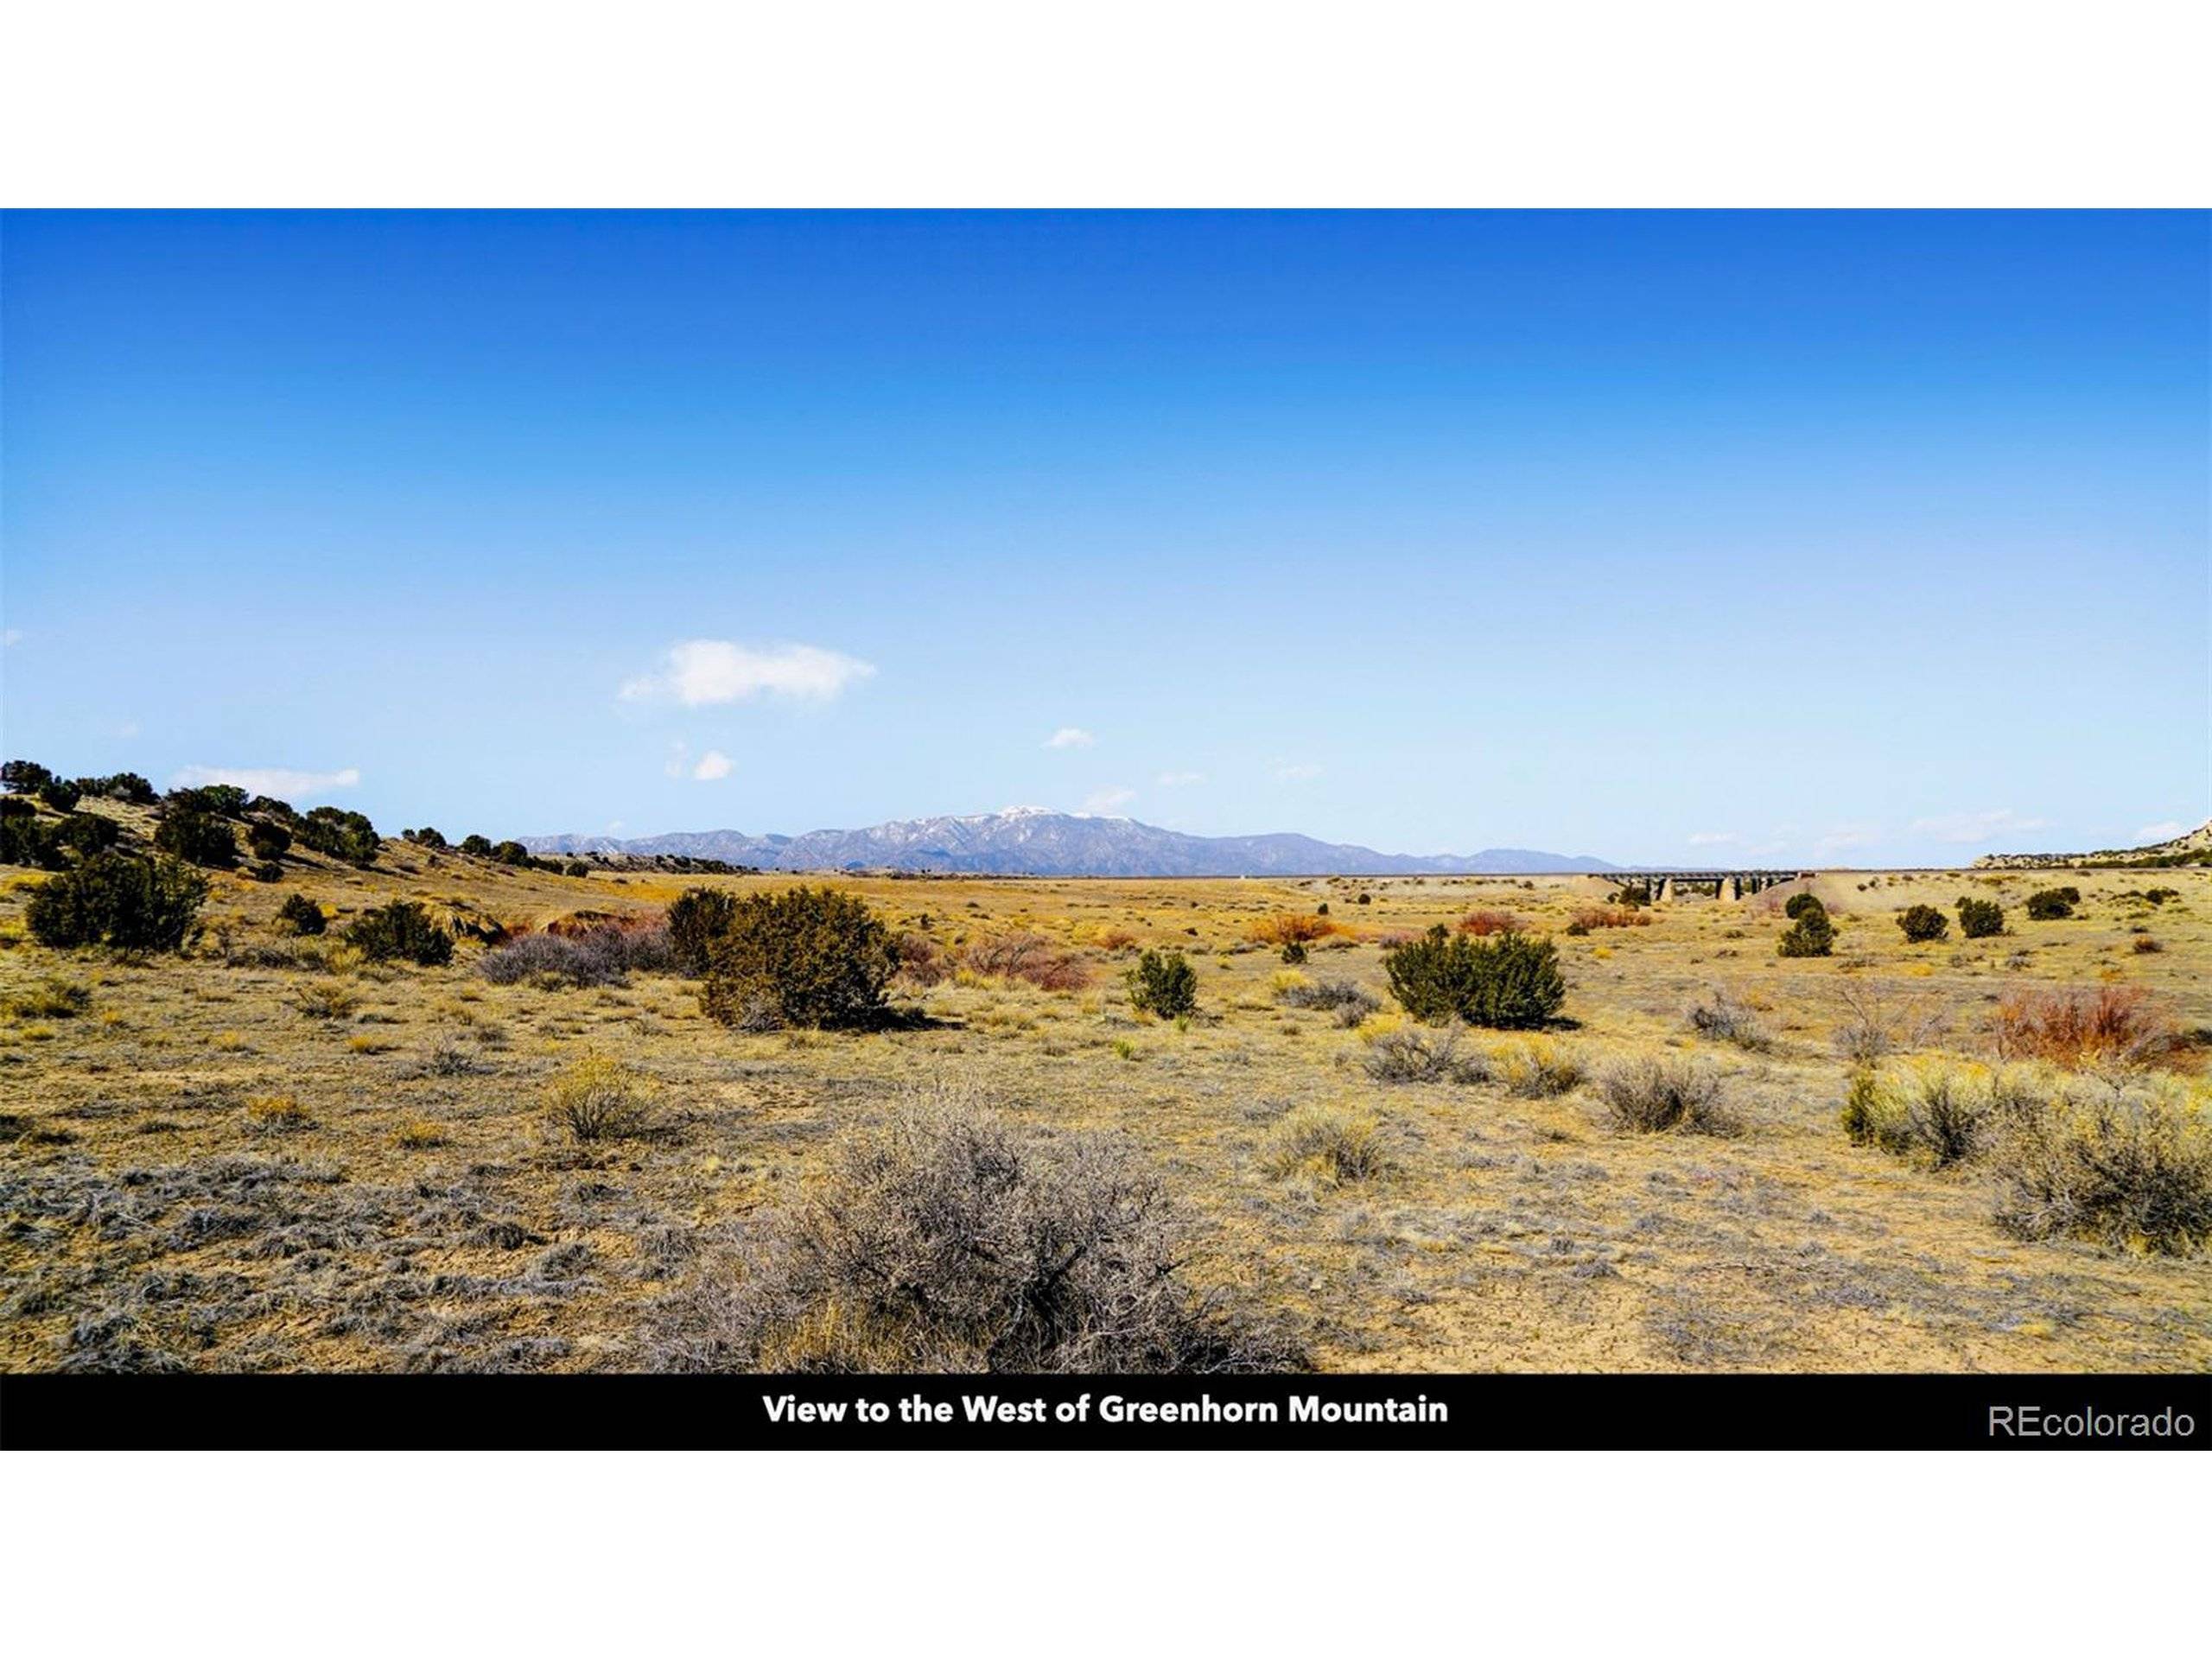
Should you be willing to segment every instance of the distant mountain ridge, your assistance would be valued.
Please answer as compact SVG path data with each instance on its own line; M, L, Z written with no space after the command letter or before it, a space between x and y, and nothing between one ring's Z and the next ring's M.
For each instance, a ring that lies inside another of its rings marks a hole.
M720 830L633 838L573 835L524 836L521 842L533 854L680 855L791 871L880 868L960 874L1128 877L1357 874L1604 873L1621 868L1599 859L1514 849L1492 849L1465 855L1396 855L1294 834L1217 836L1186 835L1130 820L1016 806L996 813L895 821L853 830L820 830L795 836Z

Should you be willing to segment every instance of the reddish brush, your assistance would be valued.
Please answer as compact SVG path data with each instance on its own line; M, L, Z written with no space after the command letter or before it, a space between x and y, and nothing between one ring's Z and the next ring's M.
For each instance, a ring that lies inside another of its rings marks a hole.
M1035 933L1018 931L971 943L962 951L962 964L976 973L1026 982L1047 991L1078 990L1090 982L1090 969L1081 958Z
M2174 1033L2152 1007L2146 994L2137 987L2107 986L2095 989L2075 988L2010 995L1999 1002L1995 1017L1999 1052L2007 1058L2039 1058L2069 1068L2106 1063L2148 1064L2176 1048Z
M1249 938L1256 943L1277 946L1293 944L1304 944L1326 938L1340 931L1338 925L1323 916L1297 912L1281 912L1254 922L1248 930Z
M1622 906L1585 907L1573 912L1571 923L1586 931L1612 928L1640 927L1650 925L1653 918L1648 912L1641 908Z
M1472 912L1461 918L1458 925L1459 931L1479 938L1502 933L1516 933L1526 931L1526 925L1521 918L1509 912L1484 909Z

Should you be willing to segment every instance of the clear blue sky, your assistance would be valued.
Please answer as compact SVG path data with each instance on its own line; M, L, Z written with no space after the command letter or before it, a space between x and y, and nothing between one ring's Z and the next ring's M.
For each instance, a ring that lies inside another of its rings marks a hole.
M1293 830L1407 852L1516 845L1642 861L1956 860L1993 848L2119 844L2210 810L2212 218L2176 214L698 215L12 213L0 225L5 749L73 772L290 771L293 794L458 833L816 828L1021 804L1113 811L1202 834Z

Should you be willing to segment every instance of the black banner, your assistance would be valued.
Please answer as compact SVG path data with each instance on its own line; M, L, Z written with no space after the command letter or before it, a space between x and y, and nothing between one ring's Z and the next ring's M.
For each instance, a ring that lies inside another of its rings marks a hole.
M2212 1377L2152 1376L1582 1375L1162 1376L12 1376L0 1379L0 1446L10 1449L634 1450L927 1448L1933 1450L2203 1449L2212 1443Z

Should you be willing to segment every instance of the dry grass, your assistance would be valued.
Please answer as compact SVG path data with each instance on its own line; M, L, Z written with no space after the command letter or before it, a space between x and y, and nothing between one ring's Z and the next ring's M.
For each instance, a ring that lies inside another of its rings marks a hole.
M1280 912L1252 922L1247 929L1247 938L1256 944L1277 947L1291 944L1308 944L1343 931L1338 924L1319 914Z
M1084 989L1090 982L1090 967L1078 954L1057 946L1038 933L1022 931L974 941L960 948L959 964L975 976L1026 983L1046 991L1070 992Z
M607 1055L593 1053L582 1057L554 1079L546 1092L545 1110L554 1127L579 1142L594 1142L639 1135L649 1127L653 1113L654 1091L649 1082L624 1063Z
M1568 918L1568 927L1585 933L1608 929L1641 928L1653 925L1655 918L1649 909L1626 906L1586 906L1573 909Z
M1615 1064L1599 1074L1599 1093L1615 1128L1643 1135L1673 1131L1712 1135L1730 1135L1740 1132L1740 1122L1725 1105L1723 1085L1717 1073L1701 1062L1680 1062L1652 1055Z
M1309 1333L1311 1363L1329 1370L2181 1370L2212 1369L2212 1264L2171 1199L2130 1211L2084 1174L2118 1170L2112 1193L2188 1192L2186 1143L2090 1120L2007 1163L2004 1117L1959 1161L1854 1148L1835 1120L1865 1047L1878 1067L1986 1058L1999 999L2088 987L2133 990L2172 1029L2212 1028L2212 872L2158 872L2164 902L2126 897L2142 873L2092 873L2075 919L2019 937L1908 947L1887 912L1982 891L2017 910L2031 882L1944 873L1885 874L1829 960L1777 960L1780 919L1751 903L1664 900L1628 933L1568 938L1564 924L1610 890L1596 878L1070 882L838 876L892 925L950 946L1027 933L1090 963L1092 983L1071 992L975 971L899 978L895 1000L918 1018L863 1033L747 1034L703 1020L692 981L652 969L600 986L490 983L474 935L445 968L362 964L341 945L278 934L276 906L303 890L342 928L368 908L408 897L520 932L586 910L644 920L700 878L497 870L397 848L365 873L306 857L281 885L218 878L203 950L178 958L63 957L24 940L22 883L0 882L0 1000L59 977L92 989L88 1014L0 1017L0 1368L621 1370L656 1363L656 1306L709 1283L728 1237L823 1189L849 1135L882 1128L915 1077L970 1076L1019 1146L1096 1135L1134 1148L1179 1217L1191 1295ZM1559 943L1572 1036L1457 1047L1453 1080L1385 1083L1365 1070L1376 1046L1410 1027L1388 1001L1379 944L1486 908L1511 912ZM1566 1072L1690 1062L1708 1054L1744 1135L1612 1134L1603 1090ZM548 1092L586 1055L613 1061L667 1102L647 1134L593 1141L548 1130ZM1384 1179L1270 1174L1278 1127L1307 1107L1375 1119L1389 1156ZM1182 948L1198 971L1199 1016L1185 1027L1135 1022L1118 977L1098 971L1118 936ZM1306 989L1250 939L1255 924L1326 903L1358 927L1318 941ZM2156 1069L2056 1073L2085 1113L2099 1091L2191 1088L2178 1047ZM1772 1047L1738 1051L1685 1028L1686 1011L1719 994L1755 1014ZM308 1121L264 1128L245 1103L289 1096ZM793 1328L794 1353L838 1352L842 1335ZM793 878L705 878L727 891L782 891ZM2137 954L2130 930L2153 914L2164 951ZM1810 883L1834 908L1865 874ZM296 997L328 988L338 1006L304 1018Z
M1274 1124L1268 1136L1262 1162L1266 1171L1278 1180L1301 1176L1332 1186L1374 1179L1382 1173L1388 1162L1382 1146L1379 1122L1370 1114L1341 1105L1312 1103L1297 1108Z
M2129 1066L2150 1064L2176 1052L2177 1033L2155 1011L2146 993L2139 988L2108 984L2095 989L2074 988L2016 994L2000 1001L1994 1020L1999 1054L2009 1058L2035 1058L2070 1068L2113 1065Z

